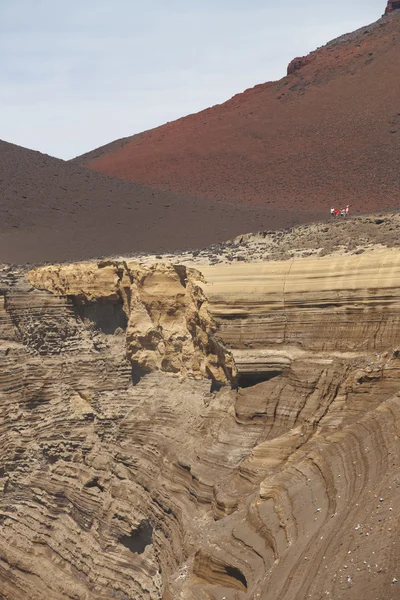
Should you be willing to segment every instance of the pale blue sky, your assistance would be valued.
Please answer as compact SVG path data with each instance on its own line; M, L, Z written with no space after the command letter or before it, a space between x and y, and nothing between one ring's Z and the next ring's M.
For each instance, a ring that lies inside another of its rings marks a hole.
M278 79L285 75L288 62L296 56L305 54L333 38L374 21L384 13L385 0L283 0L276 2L269 0L114 0L0 0L0 138L62 158L70 158L120 137L131 135L224 101L247 88L262 82Z

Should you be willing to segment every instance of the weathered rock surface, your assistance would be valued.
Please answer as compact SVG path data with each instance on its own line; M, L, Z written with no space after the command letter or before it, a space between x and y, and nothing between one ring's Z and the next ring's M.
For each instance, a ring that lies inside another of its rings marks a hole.
M137 263L109 262L47 267L27 273L6 267L1 271L0 336L0 597L9 600L49 598L53 600L116 598L122 600L157 599L296 600L397 598L399 574L400 442L400 383L399 342L400 251L387 250L343 258L325 257L266 263L206 266L192 269L160 264L145 268ZM208 378L232 384L211 392Z
M208 303L196 280L201 280L201 273L183 266L159 265L144 267L134 263L105 261L82 263L73 265L44 267L31 271L28 275L29 281L37 288L46 290L59 295L71 297L78 306L82 316L94 321L106 333L114 333L118 327L126 330L126 355L136 369L135 378L142 373L161 371L199 379L207 376L214 381L222 384L235 381L236 373L232 356L214 336L216 325L208 310Z
M388 14L394 11L395 10L400 9L400 1L396 0L389 0L387 6L385 13L386 14Z

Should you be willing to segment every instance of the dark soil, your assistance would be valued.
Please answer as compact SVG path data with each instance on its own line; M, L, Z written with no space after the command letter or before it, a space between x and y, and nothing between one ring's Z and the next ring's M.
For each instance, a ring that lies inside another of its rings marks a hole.
M65 162L0 140L0 263L28 263L70 261L95 257L142 252L161 252L196 248L222 241L245 232L278 226L282 217L279 212L273 215L268 207L259 208L221 204L194 197L178 195L150 189L138 184L122 181L90 170L76 164Z

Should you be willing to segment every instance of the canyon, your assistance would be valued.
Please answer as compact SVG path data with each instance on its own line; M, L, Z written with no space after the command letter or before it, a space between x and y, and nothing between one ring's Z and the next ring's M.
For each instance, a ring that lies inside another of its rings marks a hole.
M398 598L400 476L399 249L376 245L365 251L265 261L251 259L231 263L217 256L212 265L201 252L194 261L144 260L125 258L28 268L5 266L1 267L0 348L3 367L0 374L0 582L0 597L7 600L34 599L206 600L293 600Z

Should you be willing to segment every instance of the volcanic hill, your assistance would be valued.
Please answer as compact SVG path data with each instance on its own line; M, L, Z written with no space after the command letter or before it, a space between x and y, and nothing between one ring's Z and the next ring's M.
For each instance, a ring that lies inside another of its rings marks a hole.
M0 141L0 261L14 263L74 260L91 257L143 251L161 251L200 247L240 234L279 224L279 215L273 220L269 220L267 207L258 208L217 204L210 201L150 189L139 184L122 181L64 161L8 143Z
M240 202L247 206L266 206L272 215L280 211L282 227L325 216L330 205L351 204L355 212L373 211L398 206L400 194L399 174L400 170L399 138L400 134L400 14L395 2L389 2L387 14L375 23L334 40L305 57L294 59L289 66L288 75L279 81L259 85L236 96L225 103L146 132L119 140L75 159L75 164L85 165L97 171L173 193L207 198L213 201Z

